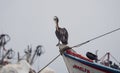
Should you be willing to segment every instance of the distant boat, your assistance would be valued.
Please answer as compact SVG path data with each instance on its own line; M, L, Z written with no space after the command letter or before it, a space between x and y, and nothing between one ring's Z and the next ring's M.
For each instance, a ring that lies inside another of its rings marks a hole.
M120 73L120 69L118 65L110 65L110 62L101 61L97 62L96 62L93 60L83 56L75 52L74 50L70 49L71 50L66 50L62 55L62 56L67 67L69 73ZM93 57L94 55L93 54L89 54L89 56Z
M14 58L15 54L15 51L11 49L7 49L5 48L6 44L10 41L10 36L7 34L0 34L0 73L37 73L35 71L32 67L32 65L33 65L35 61L35 56L36 58L42 55L40 54L43 54L42 47L42 45L38 45L36 48L36 49L33 50L31 46L28 46L27 49L24 50L25 55L24 56L20 56L19 51L18 54L18 58ZM15 63L12 61L15 60Z

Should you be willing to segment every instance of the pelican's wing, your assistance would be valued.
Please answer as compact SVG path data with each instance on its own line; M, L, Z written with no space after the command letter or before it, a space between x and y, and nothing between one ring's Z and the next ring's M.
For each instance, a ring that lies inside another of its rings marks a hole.
M68 42L68 33L66 29L65 28L61 28L60 32L61 36L61 39L60 39L63 44L67 44Z
M61 36L60 32L56 30L55 33L58 40L61 40Z
M64 33L64 37L65 35L66 40L68 40L68 32L65 27L64 29L63 27Z

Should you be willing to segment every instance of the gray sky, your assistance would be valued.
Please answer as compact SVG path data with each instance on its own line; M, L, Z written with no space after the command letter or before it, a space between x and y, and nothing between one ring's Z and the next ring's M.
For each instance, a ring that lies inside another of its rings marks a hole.
M120 27L120 0L0 0L0 33L6 33L10 35L12 40L8 43L7 48L13 48L14 50L23 51L30 43L34 47L40 44L44 46L45 52L45 54L40 57L39 61L37 61L38 67L41 68L47 64L48 62L59 54L58 48L56 47L57 41L57 39L55 35L55 24L53 20L53 16L58 16L60 20L59 24L60 24L61 27L66 27L69 33L69 45L72 46L78 44L105 33ZM120 34L120 30L116 32L111 34L91 42L78 48L75 48L76 51L84 55L88 51L90 51L94 53L97 49L98 50L100 51L98 53L100 57L104 55L106 52L110 52L114 56L120 61L119 52L120 44L119 46L120 40L119 41ZM67 71L64 63L62 57L59 57L55 62L48 66L55 70L56 73L67 73Z

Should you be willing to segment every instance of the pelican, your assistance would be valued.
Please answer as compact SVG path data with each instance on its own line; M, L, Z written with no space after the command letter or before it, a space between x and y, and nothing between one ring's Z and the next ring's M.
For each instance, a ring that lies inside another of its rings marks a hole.
M59 21L58 17L56 16L54 16L54 20L56 25L56 28L55 33L58 40L58 44L56 45L57 47L60 43L60 41L63 45L67 45L68 43L68 33L66 29L67 28L63 28L59 27L58 23Z

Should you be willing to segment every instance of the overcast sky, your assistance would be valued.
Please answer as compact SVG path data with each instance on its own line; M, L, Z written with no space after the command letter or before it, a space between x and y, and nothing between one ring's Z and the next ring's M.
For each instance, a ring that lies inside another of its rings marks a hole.
M37 70L42 68L43 67L51 60L59 54L59 51L57 46L56 48L57 41L58 41L55 35L55 24L53 20L53 16L58 16L60 21L59 22L60 26L62 27L66 27L69 33L69 45L72 46L83 42L110 31L120 27L120 0L0 0L0 33L6 33L10 35L11 39L12 40L8 43L7 48L12 48L15 50L23 52L24 50L27 46L28 45L32 44L33 48L40 44L44 46L45 52L39 59L39 61L37 61L38 68ZM118 56L120 51L120 31L118 31L111 34L91 42L78 48L73 48L79 53L85 55L87 51L89 51L95 53L96 50L99 50L98 54L99 58L105 54L107 52L112 52L110 53L114 56L120 61L120 57ZM55 70L56 73L68 73L67 69L63 60L62 57L60 57L52 63L49 67Z

